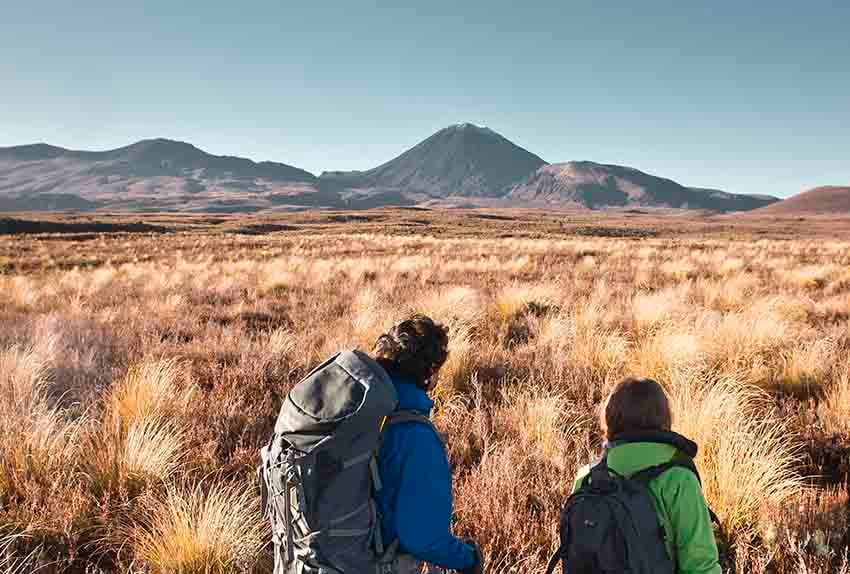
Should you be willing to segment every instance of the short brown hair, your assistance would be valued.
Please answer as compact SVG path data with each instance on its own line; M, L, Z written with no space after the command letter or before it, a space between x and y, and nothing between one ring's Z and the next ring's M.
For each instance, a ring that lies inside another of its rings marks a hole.
M448 329L425 315L415 314L397 324L377 339L373 352L375 359L385 367L403 376L409 377L419 386L427 388L431 380L443 365L448 357Z
M608 440L612 440L617 434L640 431L653 431L672 430L672 413L669 400L663 388L655 380L630 377L618 383L610 393L603 405L600 414L600 425Z

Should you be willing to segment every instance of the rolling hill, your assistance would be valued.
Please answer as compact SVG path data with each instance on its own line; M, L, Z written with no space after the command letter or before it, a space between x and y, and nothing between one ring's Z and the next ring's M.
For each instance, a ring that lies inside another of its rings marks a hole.
M271 162L254 162L244 158L211 155L187 143L163 139L141 141L126 147L102 152L78 151L42 144L0 148L0 210L93 209L104 205L114 209L144 210L148 209L224 211L256 211L274 202L276 198L312 191L316 178L308 172L288 165Z
M582 161L544 165L512 189L509 196L513 201L529 204L558 205L574 205L593 209L604 208L637 208L641 207L693 209L720 211L739 211L753 209L767 205L779 200L766 196L740 195L709 189L685 187L671 180L647 174L634 168Z
M850 215L850 186L824 186L808 190L784 200L751 212L751 216L765 216L790 217L808 215Z

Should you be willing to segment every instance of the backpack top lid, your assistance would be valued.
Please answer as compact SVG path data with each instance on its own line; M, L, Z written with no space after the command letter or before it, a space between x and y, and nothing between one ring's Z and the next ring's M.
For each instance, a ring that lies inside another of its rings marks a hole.
M320 422L337 422L346 418L358 410L363 403L367 393L374 383L378 383L387 374L366 355L355 351L344 351L314 370L290 391L289 398L300 411Z
M282 406L275 427L275 433L286 437L287 442L302 451L308 451L333 434L346 433L348 428L355 436L363 433L378 434L380 425L375 422L393 411L398 403L396 391L388 375L380 365L365 353L358 351L344 351L327 360L312 371L289 392ZM362 424L364 429L356 428Z

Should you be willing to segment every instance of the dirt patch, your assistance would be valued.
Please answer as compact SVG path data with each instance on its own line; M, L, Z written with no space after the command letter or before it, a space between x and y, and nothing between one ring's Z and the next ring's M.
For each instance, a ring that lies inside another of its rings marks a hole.
M325 219L326 222L337 223L347 223L358 222L360 223L380 220L379 217L365 215L343 214L336 214L332 215L328 215Z
M646 238L657 237L661 234L657 230L649 228L637 228L609 227L594 226L590 227L580 227L575 230L575 234L581 236L603 237L624 238Z
M142 222L111 223L99 222L68 222L41 220L31 220L11 218L0 218L0 235L32 234L49 233L162 233L169 232L167 228Z
M279 224L261 223L263 224L252 224L243 226L233 230L233 233L248 235L261 235L271 233L286 231L292 231L297 229L295 226Z
M503 221L516 221L517 219L513 217L494 214L474 214L475 218L484 220Z

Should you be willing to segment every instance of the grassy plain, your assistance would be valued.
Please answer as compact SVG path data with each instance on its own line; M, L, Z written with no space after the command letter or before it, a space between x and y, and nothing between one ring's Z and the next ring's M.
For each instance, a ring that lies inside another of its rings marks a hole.
M676 406L675 427L702 446L698 460L707 497L721 518L724 564L731 573L848 573L848 453L850 449L850 226L846 220L766 221L621 214L381 210L368 212L283 214L273 217L147 215L141 232L109 232L139 218L59 215L40 225L0 222L0 230L59 232L0 234L0 572L146 572L183 574L269 571L266 527L261 521L252 479L258 448L270 433L282 395L316 362L341 347L370 348L378 333L412 310L428 313L451 327L451 355L437 392L437 424L447 435L455 477L458 533L479 539L489 559L489 573L540 572L555 544L558 512L577 470L598 452L597 406L609 387L626 374L654 377L667 388Z

